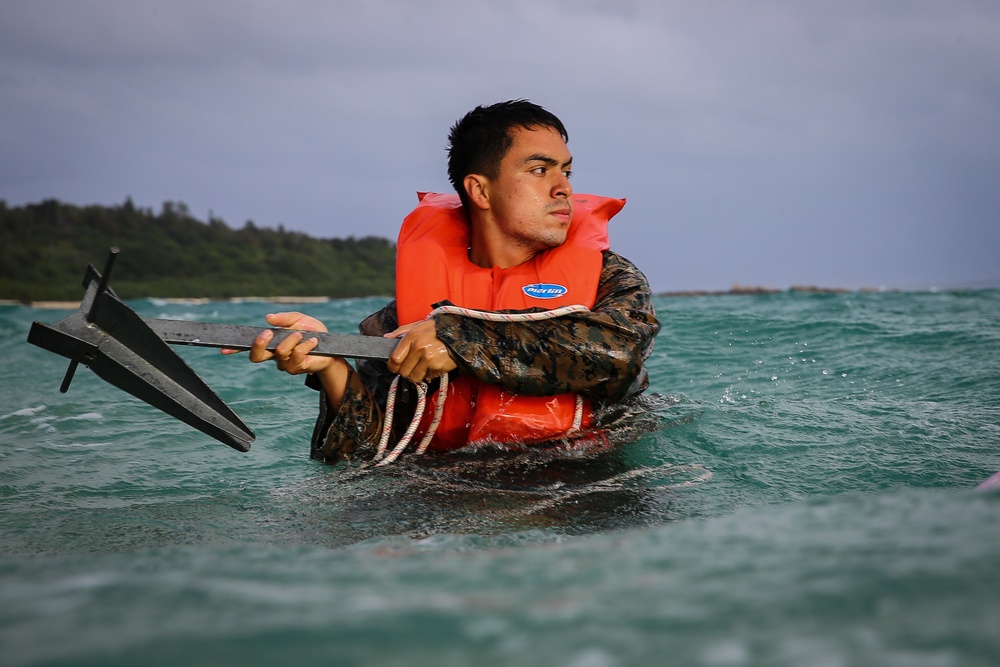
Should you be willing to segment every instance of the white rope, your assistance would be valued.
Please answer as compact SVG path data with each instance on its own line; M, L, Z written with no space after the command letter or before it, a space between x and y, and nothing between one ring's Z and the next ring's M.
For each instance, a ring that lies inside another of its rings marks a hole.
M388 465L395 461L410 443L426 408L426 401L428 386L426 382L416 383L418 398L413 419L404 434L390 453L385 453L388 446L400 376L396 375L389 390L380 440L374 459L378 466ZM581 305L570 305L547 311L528 313L499 313L469 309L451 305L440 306L429 313L426 319L431 319L438 314L451 314L488 321L501 322L527 322L540 321L582 312L589 312L588 307ZM422 455L429 446L440 423L448 393L449 382L447 373L441 377L434 417L426 433L415 451L416 455ZM583 396L577 395L573 422L569 434L581 430L584 410Z
M418 427L426 405L427 383L421 382L416 385L418 400L414 416L408 428L393 450L375 465L381 466L390 464L395 461L404 450L411 440ZM387 411L383 428L383 435L380 441L379 450L384 452L383 442L387 445L388 439L388 432L391 431L392 416L387 405ZM393 383L393 387L390 391L390 396L394 397L396 385L397 376ZM377 452L376 460L382 457Z
M388 444L396 397L396 393L400 376L397 375L393 380L387 397L387 401L380 440L374 459L377 461L383 457Z
M426 319L431 319L438 314L453 314L481 320L500 322L518 322L541 321L580 312L590 312L586 306L577 304L562 307L551 310L529 313L500 313L463 308L458 306L450 305L439 306L428 315Z
M580 430L582 426L584 407L583 397L578 394L576 396L576 404L574 414L574 420L569 433L574 433Z
M434 418L428 429L428 430L415 452L416 455L421 455L425 452L433 438L440 423L443 413L444 405L448 395L449 383L449 376L446 374L441 377Z

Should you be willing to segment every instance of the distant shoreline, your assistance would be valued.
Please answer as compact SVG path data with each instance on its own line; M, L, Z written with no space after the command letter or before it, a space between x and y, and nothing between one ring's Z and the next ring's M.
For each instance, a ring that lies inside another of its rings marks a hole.
M826 287L807 285L794 285L785 289L781 289L762 286L749 286L735 285L727 290L681 290L654 292L655 297L690 297L735 295L740 296L753 296L791 293L814 294L886 293L970 291L995 288L928 288L912 289L864 287L856 289ZM373 295L369 297L288 296L260 297L256 296L234 297L225 298L143 297L146 299L172 305L205 305L211 303L264 303L288 305L302 304L307 305L362 298L393 298L387 295ZM80 301L21 301L9 299L0 299L0 306L22 306L47 310L77 310L80 305Z
M780 289L763 286L753 286L733 285L729 290L685 290L661 292L655 296L705 296L728 295L758 295L777 294L789 292L823 294L843 294L857 292L868 293L897 292L908 291L899 289L866 287L858 289L836 288L807 285L794 285L786 289Z

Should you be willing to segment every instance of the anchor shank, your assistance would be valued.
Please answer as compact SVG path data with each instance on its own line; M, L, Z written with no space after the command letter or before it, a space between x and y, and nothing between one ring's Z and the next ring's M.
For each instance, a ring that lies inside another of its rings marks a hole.
M169 344L233 349L245 351L250 349L255 338L263 331L263 327L152 318L143 318L148 327ZM386 360L398 344L398 340L353 334L302 331L303 340L314 337L318 339L318 346L309 354L319 356L335 356L359 359ZM273 351L281 341L297 330L272 328L273 336L266 349Z

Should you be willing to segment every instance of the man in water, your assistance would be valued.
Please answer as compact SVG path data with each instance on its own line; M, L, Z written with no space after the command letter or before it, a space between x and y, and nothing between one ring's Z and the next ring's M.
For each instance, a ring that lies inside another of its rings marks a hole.
M646 278L632 263L606 248L606 221L624 202L586 196L575 200L569 179L572 160L563 123L547 110L522 99L474 109L451 128L447 171L462 205L445 203L407 218L397 251L397 298L360 323L361 334L402 338L388 362L357 362L357 371L342 358L309 356L317 341L300 334L289 336L272 353L265 349L272 332L262 332L249 354L253 363L274 360L279 369L290 374L309 374L306 384L321 391L320 411L311 446L311 457L328 462L374 454L384 427L390 384L396 375L406 379L390 428L398 438L414 416L419 397L414 384L428 382L434 406L441 400L441 378L447 374L454 389L443 402L447 414L430 448L445 449L488 442L523 444L572 441L601 431L614 407L641 393L648 384L643 365L659 329ZM431 311L441 301L484 311L519 313L549 310L548 298L568 293L561 301L588 307L534 321L498 321L448 309ZM298 312L268 314L269 325L309 331L327 331L320 321ZM420 431L427 431L433 409L428 406ZM611 213L592 212L594 201ZM423 234L423 244L403 240ZM517 289L501 286L508 275ZM418 231L406 232L410 224L423 224Z

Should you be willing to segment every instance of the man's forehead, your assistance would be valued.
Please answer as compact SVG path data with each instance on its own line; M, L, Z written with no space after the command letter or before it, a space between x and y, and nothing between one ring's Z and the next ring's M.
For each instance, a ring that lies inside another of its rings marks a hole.
M545 161L553 160L564 164L572 161L572 157L564 140L559 132L553 128L547 127L539 127L535 128L516 128L512 133L513 144L508 154L520 161L540 160Z

